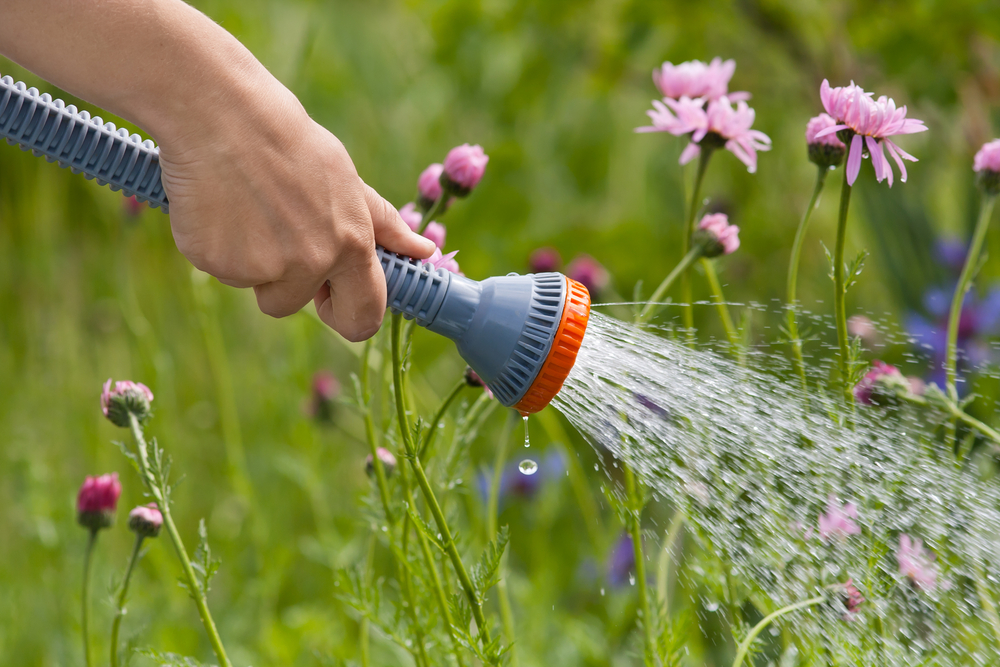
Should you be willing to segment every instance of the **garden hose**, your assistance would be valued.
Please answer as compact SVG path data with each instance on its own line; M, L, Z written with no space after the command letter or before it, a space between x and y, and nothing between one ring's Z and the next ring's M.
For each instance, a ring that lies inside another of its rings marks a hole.
M376 250L386 278L388 309L454 341L461 355L483 380L500 403L528 415L542 409L556 396L573 366L585 334L590 310L590 297L586 287L560 273L516 274L476 281L378 246ZM75 107L5 76L0 81L0 135L9 143L85 176L168 213L169 203L160 178L159 151L151 140L146 140Z

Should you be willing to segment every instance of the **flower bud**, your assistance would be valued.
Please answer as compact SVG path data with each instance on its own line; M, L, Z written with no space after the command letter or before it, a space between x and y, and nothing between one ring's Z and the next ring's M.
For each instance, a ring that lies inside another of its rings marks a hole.
M418 203L421 208L426 211L442 196L442 188L440 182L441 176L444 170L444 166L438 163L434 163L427 167L421 174L418 180Z
M79 491L76 504L78 523L82 526L94 531L109 527L113 524L116 508L122 489L116 472L96 477L88 476Z
M853 392L857 402L866 405L890 406L897 405L902 397L911 393L911 381L903 375L895 366L876 360L871 368L854 388Z
M444 169L440 181L443 188L460 197L465 197L477 186L484 174L489 158L484 152L481 146L466 143L450 150L443 165Z
M397 464L397 459L392 453L383 447L379 447L376 451L384 469L386 476L391 476L395 469ZM374 459L370 453L366 459L365 468L367 476L371 477L375 475L375 470Z
M561 256L556 248L544 247L534 250L529 258L529 268L532 273L543 273L547 272L558 271L561 265Z
M443 248L445 244L446 234L446 229L444 225L435 221L430 221L422 233L425 238L432 240L439 249Z
M312 381L312 389L311 404L309 408L309 414L319 422L328 423L332 421L335 407L335 401L340 393L340 383L334 375L326 371L319 371L314 374Z
M566 268L566 276L584 285L593 297L606 289L610 282L610 276L607 270L594 258L583 253L574 258Z
M112 383L112 379L109 378L103 387L101 398L101 406L103 414L114 424L120 427L130 427L129 414L133 414L140 423L147 420L151 412L150 404L154 397L150 389L143 384L130 381L120 381Z
M818 133L837 124L836 120L825 113L821 113L808 121L805 133L808 148L808 154L809 160L820 167L827 168L839 166L843 161L846 151L846 145L837 137L836 133L817 138Z
M853 583L853 579L849 579L840 587L840 600L847 612L843 615L844 620L852 620L857 614L861 604L865 602L865 599L857 588Z
M692 237L693 242L703 248L702 253L704 257L710 258L733 253L740 247L740 241L738 235L739 227L729 224L727 214L719 213L705 215Z
M486 393L493 399L493 393L479 375L469 366L467 366L464 375L465 381L468 386L483 388Z
M123 199L123 207L126 217L131 218L137 218L149 206L144 202L139 202L135 195Z
M983 145L976 154L974 160L974 170L977 174L978 184L985 194L993 196L1000 194L1000 139L996 139Z
M399 209L400 216L407 225L412 231L418 231L422 222L423 216L421 212L416 209L416 205L414 202L410 202Z
M135 507L129 514L129 529L138 535L149 538L154 538L158 536L162 527L163 521L163 517L155 502L147 505Z

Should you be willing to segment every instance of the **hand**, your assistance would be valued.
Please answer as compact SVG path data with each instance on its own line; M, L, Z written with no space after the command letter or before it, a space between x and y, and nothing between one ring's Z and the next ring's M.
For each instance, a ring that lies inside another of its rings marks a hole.
M312 299L322 320L351 342L366 339L378 331L386 308L386 289L383 271L375 255L376 242L393 251L420 258L431 256L435 244L410 230L393 206L360 179L344 146L335 136L311 120L292 93L267 74L244 99L214 106L226 110L217 118L191 118L190 126L161 139L160 154L164 187L170 202L170 222L177 247L196 267L235 287L254 287L260 311L279 318L298 312Z

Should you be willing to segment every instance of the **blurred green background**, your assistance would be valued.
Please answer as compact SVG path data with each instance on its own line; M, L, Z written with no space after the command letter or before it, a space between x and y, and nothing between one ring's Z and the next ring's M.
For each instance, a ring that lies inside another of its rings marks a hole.
M899 143L921 161L911 166L909 183L878 186L866 160L852 213L849 254L866 246L873 254L848 306L899 323L922 310L925 291L948 280L932 253L938 235L966 236L976 211L971 155L1000 125L1000 9L996 2L763 0L690 2L453 0L417 1L206 0L193 3L238 37L348 148L363 178L399 207L414 197L418 172L460 142L481 143L491 158L482 186L447 214L448 245L473 278L525 270L532 249L554 245L566 260L586 252L609 268L613 286L598 298L628 301L638 280L649 291L675 263L689 171L676 165L684 141L665 135L636 135L655 94L649 72L663 60L733 58L739 63L730 89L751 91L759 128L775 142L753 175L727 152L714 158L704 192L741 227L742 249L720 265L728 299L768 306L755 325L755 343L776 341L788 252L815 175L805 156L804 125L821 108L817 91L823 77L892 96L931 129ZM0 149L0 663L12 665L79 665L79 586L85 531L75 525L73 500L84 475L118 470L125 488L119 514L143 500L138 479L110 441L124 437L98 411L99 386L109 376L146 382L156 394L153 433L173 455L183 481L176 494L176 517L192 549L200 516L224 565L209 598L232 656L241 665L309 665L356 658L357 622L336 600L331 569L361 559L368 528L362 521L361 500L368 492L360 418L347 403L338 406L333 426L319 427L305 413L313 372L331 369L348 389L359 349L345 344L306 313L278 321L258 314L252 293L227 288L194 272L174 247L166 217L156 211L129 217L119 195L7 146ZM512 588L522 664L633 664L633 589L597 596L609 550L621 529L597 490L608 478L593 470L594 453L574 439L603 521L589 542L569 483L553 482L532 499L508 504L502 521L512 523ZM176 562L163 539L152 545L135 582L124 636L138 635L138 644L207 658L209 652L192 605L175 583ZM831 289L820 239L832 247L839 172L830 181L805 248L799 295L808 308L826 313ZM461 373L464 364L443 340L417 335L418 408L430 409ZM132 544L121 520L102 536L95 569L94 642L103 641L111 614L106 595ZM469 475L489 461L504 418L497 411L470 456ZM0 71L55 94L56 89L2 58ZM374 664L397 664L404 660L385 642L375 642ZM698 308L695 315L706 336L720 334L712 309ZM545 451L552 437L536 427L532 446ZM1000 277L1000 260L985 266L980 282ZM475 485L466 478L470 505L481 504ZM697 298L708 297L703 279L694 279Z

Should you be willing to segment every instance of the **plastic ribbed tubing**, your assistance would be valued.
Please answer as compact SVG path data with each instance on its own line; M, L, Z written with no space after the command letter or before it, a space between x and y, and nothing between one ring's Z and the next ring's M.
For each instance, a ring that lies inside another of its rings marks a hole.
M104 123L100 117L92 117L86 110L78 111L74 105L66 106L61 99L53 100L50 95L5 76L0 79L0 134L8 143L70 169L126 195L168 212L168 201L162 185L158 149L152 141L118 128L112 122Z
M437 269L431 264L386 250L380 246L376 246L376 252L386 278L387 290L387 306L395 313L402 313L406 319L415 319L420 326L426 327L434 321L445 299L451 274L443 268Z

